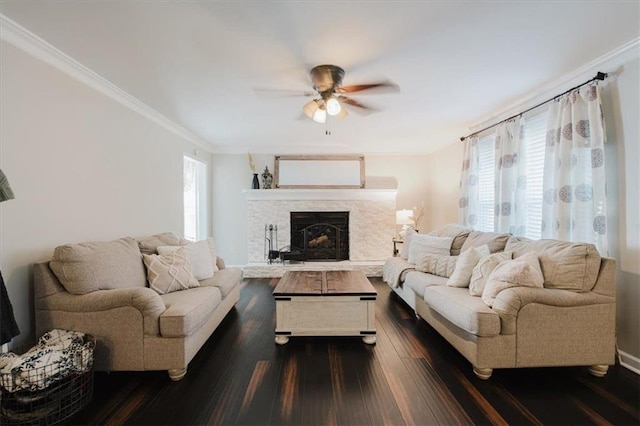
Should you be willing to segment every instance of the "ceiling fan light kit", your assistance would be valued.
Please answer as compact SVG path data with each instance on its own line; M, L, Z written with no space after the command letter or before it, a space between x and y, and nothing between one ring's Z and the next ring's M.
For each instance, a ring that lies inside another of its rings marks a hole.
M355 108L362 113L373 112L377 110L348 96L346 96L359 92L375 89L379 92L398 92L400 87L389 81L382 81L365 84L343 86L342 83L345 73L344 69L335 65L317 65L309 71L312 87L316 93L310 92L301 92L300 96L317 96L312 100L306 103L302 108L304 115L319 123L326 123L329 115L337 119L342 119L348 115L347 106ZM327 129L326 134L331 134ZM291 93L291 91L279 91Z

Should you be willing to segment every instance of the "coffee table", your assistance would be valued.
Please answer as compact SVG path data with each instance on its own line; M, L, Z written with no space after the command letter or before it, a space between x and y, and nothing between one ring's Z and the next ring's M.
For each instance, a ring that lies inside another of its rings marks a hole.
M347 271L286 271L273 292L276 304L276 316L275 343L282 345L286 344L291 336L361 336L365 343L373 345L376 341L376 334L374 313L377 293L362 271L356 270Z

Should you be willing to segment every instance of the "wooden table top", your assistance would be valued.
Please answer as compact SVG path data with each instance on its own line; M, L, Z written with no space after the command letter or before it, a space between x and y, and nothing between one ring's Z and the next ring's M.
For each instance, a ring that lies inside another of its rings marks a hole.
M335 295L350 295L375 296L377 293L363 272L359 270L350 270L346 271L287 271L280 280L273 292L274 296L297 296L306 295L310 296Z

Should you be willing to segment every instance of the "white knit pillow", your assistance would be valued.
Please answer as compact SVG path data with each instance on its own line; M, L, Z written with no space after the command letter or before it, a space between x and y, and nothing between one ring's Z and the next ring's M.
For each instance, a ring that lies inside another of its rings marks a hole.
M157 247L157 250L160 255L165 255L183 248L185 252L186 257L189 261L191 265L193 275L198 281L210 278L214 275L214 270L210 245L208 240L203 240L183 246L161 246Z
M431 255L435 255L439 256L444 255L449 255L452 242L453 242L453 238L449 237L436 237L423 234L417 234L412 236L410 247L409 249L408 262L414 264L420 263L424 257Z
M469 286L470 280L472 275L473 269L482 257L490 255L490 253L488 245L481 245L483 246L469 248L461 253L459 257L454 271L451 275L446 284L447 286L464 288Z
M150 287L161 295L176 291L183 290L194 287L199 287L199 283L192 273L190 263L187 259L184 247L170 253L163 255L151 255L143 254L144 263L147 268L147 277Z
M512 252L498 252L482 258L475 267L474 266L469 286L469 293L473 296L482 296L487 279L496 266L502 262L512 259Z
M535 252L531 251L515 259L503 262L498 265L489 276L482 295L482 300L491 308L495 299L500 292L508 288L522 286L543 288L544 280L539 261Z

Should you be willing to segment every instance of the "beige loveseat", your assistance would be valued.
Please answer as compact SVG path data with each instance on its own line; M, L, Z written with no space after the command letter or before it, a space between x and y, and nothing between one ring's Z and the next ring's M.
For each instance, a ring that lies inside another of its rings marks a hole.
M212 277L199 282L199 286L161 295L148 286L145 267L140 249L152 254L159 245L180 245L186 243L172 234L161 234L139 241L129 238L103 243L87 243L58 247L54 255L54 261L34 265L34 287L36 330L37 336L55 328L73 330L93 334L97 340L93 366L100 371L167 370L172 380L180 380L186 373L188 364L239 299L239 291L242 272L237 268L226 268L221 258L217 258L217 269ZM64 261L50 267L59 254L61 250L67 250ZM58 278L62 273L67 289Z
M615 259L601 258L593 245L549 240L532 241L503 234L472 232L455 225L449 225L434 231L434 235L454 237L450 255L488 243L492 253L503 251L512 252L514 260L532 250L537 255L544 278L544 288L514 287L503 290L496 297L492 307L487 306L480 297L470 295L468 288L450 287L446 284L452 268L445 265L455 263L455 258L440 259L438 271L442 276L417 270L415 265L400 257L389 258L383 269L384 279L403 300L415 311L416 315L430 324L472 364L474 372L480 379L488 379L495 368L507 368L553 366L589 366L590 373L601 378L615 361ZM426 266L422 264L417 267L424 270Z

